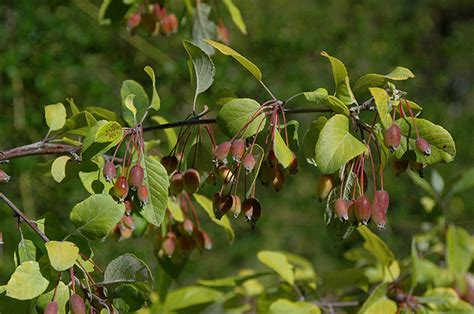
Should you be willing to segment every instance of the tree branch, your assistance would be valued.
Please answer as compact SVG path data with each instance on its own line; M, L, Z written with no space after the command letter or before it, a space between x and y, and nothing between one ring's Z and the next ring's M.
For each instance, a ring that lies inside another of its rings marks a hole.
M81 146L77 146L51 143L43 141L41 141L34 143L14 148L13 148L3 152L0 151L0 162L4 162L16 158L35 155L53 155L70 154L76 156L81 152ZM152 131L179 127L192 125L213 124L217 123L215 118L202 119L200 118L191 118L185 120L147 127L143 128L143 132L150 132ZM286 109L284 113L289 114L314 113L332 112L332 110L328 108L298 108L294 109Z
M36 224L32 221L8 198L2 193L0 191L0 199L1 199L12 209L16 216L20 218L23 221L46 242L50 241L49 240L47 236L40 230Z

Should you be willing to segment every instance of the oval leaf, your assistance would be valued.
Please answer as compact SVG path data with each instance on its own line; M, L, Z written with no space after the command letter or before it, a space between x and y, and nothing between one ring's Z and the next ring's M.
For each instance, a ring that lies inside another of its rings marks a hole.
M271 251L261 251L256 255L259 261L274 271L285 281L291 285L294 285L295 280L294 273L294 269L292 265L288 262L287 257L283 254L279 252Z
M347 117L341 114L337 114L328 120L320 132L316 147L316 154L315 159L318 167L323 174L331 174L337 171L344 164L353 158L365 152L366 146L352 135L349 131L349 121Z
M387 93L384 89L380 88L369 88L370 92L374 98L378 114L382 124L385 128L389 128L392 123L392 119L390 115L390 111L388 105L389 101L389 97Z
M293 160L293 156L292 152L286 144L281 135L279 132L276 132L273 144L274 148L275 155L280 164L285 168L286 168L290 165Z
M68 156L60 156L54 160L51 166L51 173L54 180L59 183L66 177L66 163L72 158Z
M233 57L236 60L254 76L257 80L261 81L262 79L262 74L260 70L256 65L246 58L231 48L223 44L210 40L205 40L206 44L207 43L221 52L222 54Z
M122 255L113 260L108 264L104 273L104 281L99 285L111 285L127 283L146 283L150 288L153 282L153 278L151 272L149 268L142 260L138 259L135 255L127 253L127 254Z
M46 278L44 278L40 271L39 263L35 261L28 261L23 263L15 270L7 284L6 293L7 296L15 299L22 300L29 300L37 297L43 293L47 289L49 282Z
M145 66L144 70L148 75L152 81L153 92L152 99L149 107L157 111L160 109L160 105L161 101L158 93L156 89L156 79L155 74L153 70L154 69L149 66Z
M135 95L135 98L133 100L133 104L137 111L136 115L136 119L139 121L143 116L147 110L149 106L149 99L143 87L137 82L133 80L125 80L122 85L120 92L121 97L122 101L122 112L123 118L129 126L134 126L135 124L134 114L130 110L126 108L125 99L131 94Z
M349 105L356 102L353 94L350 87L349 83L349 79L347 71L344 65L340 60L336 58L331 56L324 51L320 54L325 57L330 61L332 69L334 81L335 82L336 90L335 96L344 102L344 104Z
M249 137L263 130L265 125L265 115L261 113L256 116L256 111L260 109L259 103L252 99L246 98L237 98L229 101L222 107L217 116L217 122L220 129L224 133L230 137L234 136L246 126L246 131L242 134L245 138Z
M241 14L239 9L238 8L233 2L232 0L223 0L224 4L226 7L231 16L232 20L242 34L247 34L247 30Z
M147 156L142 164L144 170L145 178L143 184L148 187L149 195L149 203L140 209L140 213L148 222L158 227L160 226L166 210L168 194L169 182L168 175L165 169L159 161L153 157Z
M57 271L63 271L68 269L74 265L76 260L79 256L79 249L74 243L66 241L61 242L57 241L50 241L45 244L51 266Z
M51 131L55 131L61 129L64 125L66 121L66 111L65 106L61 103L56 103L58 104L54 104L45 106L45 116L46 122L48 126Z
M89 196L89 197L75 206L72 210L70 216L72 223L76 226L76 230L90 240L96 240L101 239L106 236L115 226L120 220L124 214L125 208L123 204L118 204L110 195L98 194Z

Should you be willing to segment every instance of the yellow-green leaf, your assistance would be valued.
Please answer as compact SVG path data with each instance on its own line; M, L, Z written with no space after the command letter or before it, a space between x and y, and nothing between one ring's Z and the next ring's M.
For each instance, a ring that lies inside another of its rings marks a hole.
M271 314L289 314L287 313L296 314L317 314L321 313L320 309L316 305L312 303L300 301L294 302L281 298L271 304L269 310Z
M231 16L232 20L242 34L247 34L247 30L240 11L238 7L234 4L232 0L223 0L224 4L226 7Z
M232 137L235 135L245 127L246 127L245 131L241 135L246 138L254 135L264 129L265 123L265 114L259 111L261 108L258 102L252 99L246 98L237 98L229 101L221 108L217 116L217 123L221 131L228 136Z
M293 156L292 152L286 144L279 132L276 132L273 144L274 148L275 155L280 164L285 168L286 168L290 165L293 160Z
M156 89L156 81L155 74L153 70L150 66L146 66L144 69L145 71L151 79L152 81L153 92L152 99L149 107L157 111L160 109L160 105L161 101L158 93Z
M106 143L115 141L122 138L123 136L123 130L121 126L118 122L112 121L110 121L105 124L99 127L96 134L95 135L95 142L102 143Z
M63 271L68 269L74 265L76 260L79 255L79 249L74 243L66 241L58 242L60 241L50 241L45 244L51 266L57 271Z
M396 259L393 253L381 238L374 234L370 229L365 226L361 225L357 229L359 233L365 240L364 244L364 248L373 254L376 259L381 263L387 265L392 264L390 263Z
M389 128L392 123L392 119L390 115L390 111L388 105L389 101L389 97L387 93L384 89L375 87L371 87L373 88L369 88L369 89L371 93L374 98L378 114L380 118L381 122L384 127L385 128Z
M132 113L134 122L136 124L137 121L136 120L137 110L133 102L133 100L135 97L135 95L134 94L130 94L125 98L124 103L126 108Z
M37 297L43 293L47 289L49 282L46 278L44 278L40 270L39 263L35 261L27 261L18 266L13 274L7 284L6 293L7 296L15 299L22 300L29 300Z
M282 253L274 251L261 251L256 255L259 261L274 271L285 281L291 285L294 285L295 279L294 268L288 261L287 257Z
M61 129L64 125L66 121L66 111L65 106L61 103L56 103L58 104L53 104L45 106L45 116L46 122L48 126L51 131L55 131Z
M262 79L262 74L260 70L256 65L246 58L231 48L223 44L207 39L204 41L221 52L222 54L233 57L236 60L252 74L257 80L261 81Z
M214 223L224 228L225 232L226 230L227 237L230 243L233 243L235 236L235 235L230 222L227 216L223 216L220 220L215 218L212 207L212 201L206 197L202 195L198 194L193 194L194 197L197 202L205 211Z
M350 112L348 108L344 103L343 101L336 97L331 95L330 94L327 98L327 102L330 109L334 111L335 113L344 114L345 116L349 116L350 114Z
M323 51L321 55L325 57L330 61L332 69L334 81L335 82L336 90L335 96L341 100L347 105L349 105L355 102L355 98L350 87L348 74L346 69L343 63L338 59L329 55L329 54Z
M66 163L72 158L68 156L60 156L54 160L51 166L51 173L54 180L59 183L66 177Z

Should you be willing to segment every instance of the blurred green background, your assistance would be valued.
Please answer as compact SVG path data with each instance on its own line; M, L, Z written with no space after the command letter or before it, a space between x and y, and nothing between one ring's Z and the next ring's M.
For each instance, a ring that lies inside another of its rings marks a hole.
M344 61L353 82L364 73L387 73L399 64L415 72L416 78L399 84L400 88L408 91L408 97L424 107L423 116L451 131L457 145L457 157L452 164L435 166L445 179L447 186L474 163L474 142L472 138L474 81L474 2L467 0L327 1L308 0L290 1L279 0L263 1L242 0L234 2L240 7L249 32L247 36L241 35L226 16L231 33L231 45L261 68L266 83L277 96L284 99L298 92L312 90L318 87L334 88L328 61L319 55L324 50ZM137 80L150 90L148 78L143 70L145 65L152 65L156 72L162 104L161 114L171 120L183 118L190 112L193 93L190 83L182 40L190 38L187 28L170 37L132 37L125 32L125 23L112 26L99 26L96 16L99 1L52 1L6 0L0 6L0 151L43 139L47 131L43 116L43 106L73 98L78 106L99 106L119 112L121 104L119 91L123 80L131 78ZM258 193L263 207L263 216L254 232L241 220L235 221L236 240L232 247L227 243L223 231L209 222L206 227L214 238L214 249L201 255L194 253L180 280L183 284L199 278L210 278L234 274L241 268L256 265L255 253L263 249L287 250L306 257L312 261L319 273L336 270L345 263L342 254L344 250L361 243L357 235L343 242L339 230L327 230L323 221L324 205L315 201L315 189L319 174L315 168L306 164L300 153L300 174L287 180L286 186L280 194L261 188ZM67 228L69 211L74 204L87 196L78 179L72 179L61 185L55 183L40 165L51 158L39 156L13 160L2 168L12 175L11 183L0 188L31 217L38 217L48 211L60 213ZM386 172L386 187L392 197L387 228L379 233L401 257L409 253L409 237L420 230L421 222L433 220L442 213L438 207L428 214L418 202L423 193L405 174L397 179L389 168ZM217 70L214 86L200 100L200 104L213 104L213 97L220 88L230 88L239 96L265 101L268 96L258 83L234 61L217 54L214 58ZM117 242L111 239L93 245L100 266L124 252L133 252L156 268L156 262L153 256L153 237ZM16 225L9 208L0 203L0 229L4 234L5 243L0 249L0 284L6 283L13 269L12 255L19 238ZM447 218L473 232L474 193L468 191L453 200ZM301 139L316 114L299 115ZM180 1L171 1L177 12L181 9ZM305 107L304 100L300 99L291 105ZM426 170L426 178L430 177L431 168ZM161 135L157 132L149 138Z

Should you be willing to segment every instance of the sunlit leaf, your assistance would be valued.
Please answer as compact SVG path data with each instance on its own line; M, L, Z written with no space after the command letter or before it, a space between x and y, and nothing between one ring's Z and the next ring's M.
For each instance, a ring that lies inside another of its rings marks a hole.
M158 93L156 89L156 81L155 74L152 67L148 66L147 65L144 69L144 70L148 75L152 81L153 92L152 99L149 107L157 111L160 109L160 105L161 101Z
M54 104L45 106L45 116L46 122L50 130L53 131L60 130L64 125L66 121L66 110L63 104L61 103L56 103L58 104Z
M285 281L291 285L294 285L295 279L294 272L294 268L288 261L287 257L283 253L272 251L261 251L256 255L259 261L274 271Z
M247 31L246 26L239 9L234 3L232 0L223 0L224 4L231 16L232 20L242 34L247 34Z
M245 132L241 132L243 137L247 138L263 130L265 125L265 114L258 112L261 107L255 100L247 98L240 98L236 99L233 99L226 103L220 110L217 116L217 122L219 127L227 136L232 137L235 135L245 127Z
M149 203L140 209L140 214L150 223L156 226L160 226L166 210L168 194L169 182L168 174L160 161L153 157L147 156L142 164L144 170L145 178L143 184L148 188L149 194Z
M61 156L56 158L53 162L51 166L51 174L54 180L59 183L66 177L66 163L72 158L69 156Z
M35 261L27 261L18 266L13 274L7 284L6 293L7 296L15 299L22 300L29 300L37 297L43 293L47 289L49 282L46 278L44 278L40 271L39 263Z
M74 243L66 241L58 242L60 241L50 241L45 244L51 266L57 271L64 271L70 268L74 265L76 260L79 256L79 249Z

